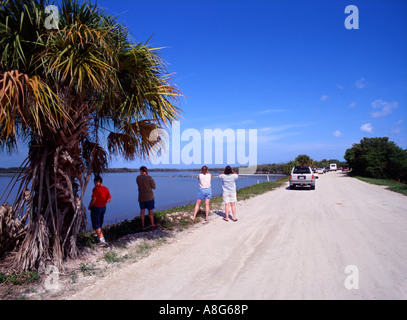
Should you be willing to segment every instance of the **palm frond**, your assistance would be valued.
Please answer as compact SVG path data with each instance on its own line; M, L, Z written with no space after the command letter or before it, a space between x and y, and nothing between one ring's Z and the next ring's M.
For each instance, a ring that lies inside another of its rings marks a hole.
M0 0L0 69L5 70L11 70L16 69L22 72L28 73L34 69L33 57L41 48L38 47L37 42L39 35L46 31L44 22L46 18L45 9L49 1L35 0L21 0L17 1L5 0Z
M61 84L65 85L78 92L91 91L101 92L114 85L114 66L115 48L109 37L110 30L98 29L90 28L83 24L76 23L57 31L46 37L45 50L38 55L40 62L46 73L57 79Z
M122 127L109 134L107 141L109 152L114 155L123 155L126 160L133 160L137 157L147 159L151 153L164 147L164 141L159 138L152 138L152 132L158 128L153 122L144 120L133 123L123 122Z
M102 173L106 171L108 167L108 158L107 153L104 148L102 148L99 144L90 142L88 139L85 139L83 147L83 158L85 159L87 168L96 174Z
M104 13L96 5L86 0L58 0L60 17L58 29L47 30L44 23L47 0L0 0L0 149L12 150L16 145L17 138L26 137L30 139L28 160L15 203L16 217L22 217L23 207L27 207L27 234L11 260L10 267L21 271L33 268L41 268L49 258L52 264L59 266L63 257L77 257L76 237L86 218L83 196L92 172L98 173L104 171L108 164L108 154L122 156L126 159L147 158L164 147L166 135L159 131L180 116L180 110L177 105L182 94L172 81L172 75L167 72L165 63L158 53L159 48L151 48L147 42L135 44L128 39L128 30L113 17ZM102 147L98 133L100 127L111 131L107 139L107 149ZM23 196L29 183L31 189L27 197Z
M6 141L10 139L15 139L20 129L23 132L31 130L35 133L41 132L44 124L52 128L56 129L60 126L61 118L69 118L65 110L61 105L61 102L51 88L37 76L29 77L27 74L21 73L16 70L13 70L0 74L0 123L2 124L0 128L0 136L2 141Z
M176 105L182 95L180 91L175 85L171 83L171 74L167 74L165 66L156 49L151 48L144 44L139 44L135 46L129 46L124 50L119 53L119 76L121 87L125 94L125 98L122 102L119 109L119 114L129 115L136 119L149 119L159 124L167 125L171 122L177 119L180 115L180 110Z

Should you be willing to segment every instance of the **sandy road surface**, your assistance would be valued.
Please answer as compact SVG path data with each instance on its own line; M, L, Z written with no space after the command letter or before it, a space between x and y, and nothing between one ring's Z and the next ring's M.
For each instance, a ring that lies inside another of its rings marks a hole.
M386 190L382 187L368 184L338 173L333 172L319 176L315 191L305 190L290 190L285 186L237 205L239 222L225 222L217 215L213 213L209 223L190 232L183 232L177 241L163 246L148 257L124 268L73 295L70 299L268 299L407 299L407 197ZM358 289L346 289L345 279L353 285L358 285ZM352 268L345 272L347 266Z

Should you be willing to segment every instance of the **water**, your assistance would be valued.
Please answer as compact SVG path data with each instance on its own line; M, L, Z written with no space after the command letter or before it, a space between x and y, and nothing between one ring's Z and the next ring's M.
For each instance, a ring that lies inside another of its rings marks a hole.
M197 177L199 172L193 171L166 171L164 172L149 172L149 175L153 177L156 183L155 198L155 210L161 210L196 202L199 185ZM108 224L118 222L127 219L131 219L139 215L138 190L136 178L139 173L109 173L102 176L104 185L109 188L113 200L108 204L104 224ZM283 175L248 175L246 176L240 175L236 183L237 189L263 182L276 180ZM213 177L212 182L212 190L214 197L222 194L221 180L217 177L220 173L212 173ZM0 197L13 175L0 175ZM90 202L92 190L94 185L91 180L85 193L84 200L85 207L87 208ZM7 202L13 203L17 191L16 188L12 192ZM87 209L89 225L90 227L90 213ZM4 197L0 200L5 201Z

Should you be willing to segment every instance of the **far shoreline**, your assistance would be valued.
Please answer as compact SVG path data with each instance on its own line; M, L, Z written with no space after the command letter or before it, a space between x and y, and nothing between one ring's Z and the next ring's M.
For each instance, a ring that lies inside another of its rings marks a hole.
M147 170L150 172L199 172L202 170L199 168L152 168ZM123 167L121 168L110 168L100 174L115 173L138 173L140 169ZM22 172L21 168L15 167L10 167L6 168L0 168L0 176L10 175L17 174ZM267 174L271 175L280 174L285 174L279 170L274 172L270 172L261 170L257 170L253 175ZM210 171L217 171L222 172L225 168L210 168ZM232 168L233 170L237 170L237 168Z

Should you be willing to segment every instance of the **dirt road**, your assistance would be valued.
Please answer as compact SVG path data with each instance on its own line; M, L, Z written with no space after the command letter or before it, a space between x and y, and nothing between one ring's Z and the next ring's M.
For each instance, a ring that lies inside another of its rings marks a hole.
M288 185L238 204L238 222L224 222L220 216L213 214L207 225L182 233L176 241L165 245L145 259L124 268L73 295L71 299L287 299L407 299L407 197L387 190L382 187L368 184L339 173L332 172L318 177L315 191L305 190L289 190Z

